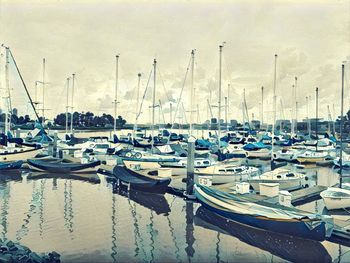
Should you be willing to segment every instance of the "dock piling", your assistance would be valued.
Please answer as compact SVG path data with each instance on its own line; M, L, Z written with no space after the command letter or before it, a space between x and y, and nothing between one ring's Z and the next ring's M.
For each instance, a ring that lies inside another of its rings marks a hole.
M52 156L55 157L57 156L57 145L58 135L56 130L54 133L54 139L53 143Z

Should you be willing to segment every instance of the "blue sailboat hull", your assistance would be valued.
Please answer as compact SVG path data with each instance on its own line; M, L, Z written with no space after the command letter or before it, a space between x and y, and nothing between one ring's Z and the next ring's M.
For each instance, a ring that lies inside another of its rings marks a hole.
M321 222L313 228L309 228L303 221L295 220L291 221L285 220L276 220L268 218L250 215L244 214L240 214L229 211L223 210L200 195L196 194L196 196L204 207L220 215L229 219L243 224L261 229L291 236L314 240L321 241L325 240L326 236L326 231L325 222Z

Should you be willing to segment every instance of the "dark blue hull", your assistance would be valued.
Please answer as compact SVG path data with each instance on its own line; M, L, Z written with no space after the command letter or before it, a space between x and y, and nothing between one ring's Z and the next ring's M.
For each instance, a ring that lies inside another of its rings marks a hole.
M4 170L17 169L21 168L21 167L23 163L23 161L19 160L21 161L7 162L0 163L0 170Z
M253 216L251 215L239 214L219 209L212 206L200 199L201 204L206 208L222 216L237 222L250 226L270 231L288 235L293 236L314 240L321 241L325 240L326 233L325 226L325 222L320 222L320 224L312 229L309 228L304 222L300 221L288 221L284 220L282 221L269 219L267 218Z

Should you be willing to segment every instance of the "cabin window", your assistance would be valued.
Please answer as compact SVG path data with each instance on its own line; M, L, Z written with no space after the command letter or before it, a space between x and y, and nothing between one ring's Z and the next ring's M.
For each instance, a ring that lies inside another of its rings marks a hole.
M223 169L219 169L219 172L225 172L227 171Z
M290 174L286 174L286 177L292 177L296 176L292 173L288 173Z
M242 172L242 168L238 168L237 167L236 172Z
M203 161L203 164L210 164L209 161Z
M277 175L277 178L280 179L282 178L281 175Z

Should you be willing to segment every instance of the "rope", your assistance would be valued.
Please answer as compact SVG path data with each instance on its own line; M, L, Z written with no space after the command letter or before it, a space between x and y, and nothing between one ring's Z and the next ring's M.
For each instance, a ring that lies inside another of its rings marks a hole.
M141 114L141 112L143 104L146 94L149 84L152 74L153 70L153 66L150 72L148 80L146 86L142 99L140 106L140 109L136 118L137 121L138 119Z
M189 70L190 65L191 61L192 58L190 57L186 71L185 76L183 82L182 88L180 94L180 95L176 108L173 120L172 121L171 129L173 129L174 123L174 122L176 119L179 108L179 106L181 102L182 96L186 81ZM168 137L168 141L170 138L170 134Z

